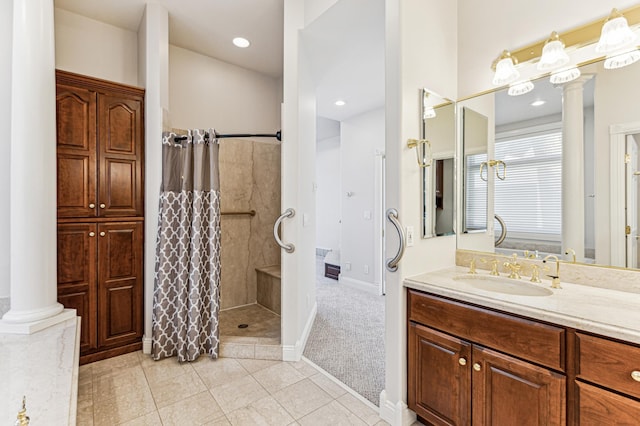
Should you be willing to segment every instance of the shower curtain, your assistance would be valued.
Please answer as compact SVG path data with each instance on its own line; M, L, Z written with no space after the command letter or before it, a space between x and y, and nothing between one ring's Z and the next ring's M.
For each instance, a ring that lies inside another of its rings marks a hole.
M152 320L152 357L156 360L177 355L179 361L194 361L201 354L207 354L214 358L218 358L219 342L219 329L220 235L219 169L218 162L219 146L214 131L209 129L210 139L205 137L205 130L189 130L187 139L181 142L176 140L177 134L164 132L162 142L162 180L157 237L153 311Z

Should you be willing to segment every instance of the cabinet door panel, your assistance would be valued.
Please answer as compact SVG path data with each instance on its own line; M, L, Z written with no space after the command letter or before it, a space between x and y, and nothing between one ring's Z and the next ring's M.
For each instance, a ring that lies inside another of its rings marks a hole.
M56 102L57 124L57 191L58 217L95 217L96 209L89 206L96 203L96 123L96 93L87 89L75 88L58 84Z
M98 100L98 132L100 155L99 165L100 169L100 187L99 192L100 216L141 216L143 212L143 199L142 195L143 185L143 159L143 120L142 99L123 95L118 96L101 94Z
M479 365L479 372L474 367L472 379L473 384L472 415L474 425L517 425L521 426L562 425L566 424L566 380L564 376L551 371L479 346L474 346L472 355L474 366Z
M471 406L470 394L471 376L470 370L471 352L471 345L467 342L414 323L410 323L409 332L409 376L408 380L409 388L408 402L410 408L423 418L436 425L468 425Z
M81 317L81 355L97 348L96 317L97 300L96 281L96 224L91 224L58 224L57 258L58 301L67 308L76 309L77 315Z
M142 317L143 309L142 296L143 292L142 269L142 230L143 226L141 222L123 222L99 224L98 266L99 292L99 346L115 346L137 341L142 335Z
M578 419L577 423L582 426L625 425L637 425L640 418L640 402L581 382L576 382L575 385L577 390L578 400Z

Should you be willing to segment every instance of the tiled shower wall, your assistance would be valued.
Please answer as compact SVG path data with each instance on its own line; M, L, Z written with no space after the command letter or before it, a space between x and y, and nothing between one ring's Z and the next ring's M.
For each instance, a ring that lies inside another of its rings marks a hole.
M247 215L223 215L221 221L222 241L221 262L222 266L221 285L221 309L225 309L248 304L255 303L257 298L257 275L254 268L280 264L280 251L273 237L273 226L280 213L280 144L231 139L220 139L220 159L221 211L243 211L256 210L256 215L252 217Z

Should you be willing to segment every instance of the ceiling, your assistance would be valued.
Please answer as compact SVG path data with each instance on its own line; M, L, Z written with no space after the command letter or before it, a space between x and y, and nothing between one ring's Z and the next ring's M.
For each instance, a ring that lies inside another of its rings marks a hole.
M169 15L169 40L171 44L211 57L277 78L282 77L283 49L283 0L153 0L166 8ZM54 0L54 5L59 8L125 29L137 32L148 0ZM251 41L252 45L245 49L239 49L232 44L232 39L237 36L242 36Z
M339 121L384 106L384 0L339 0L302 32L302 45L311 68L316 89L317 115ZM169 15L169 40L171 44L276 78L283 77L283 26L284 0L153 0L166 8ZM53 0L56 7L137 33L148 0ZM251 40L251 47L244 49L236 48L231 41L237 35ZM346 105L340 108L334 104L337 99L345 99Z

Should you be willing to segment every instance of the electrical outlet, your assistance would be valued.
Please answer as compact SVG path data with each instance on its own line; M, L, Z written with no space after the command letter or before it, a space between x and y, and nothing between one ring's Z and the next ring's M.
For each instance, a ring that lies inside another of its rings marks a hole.
M408 247L414 246L414 227L412 226L407 226L406 229L406 243Z
M345 262L345 269L346 271L350 271L351 269L351 262Z

